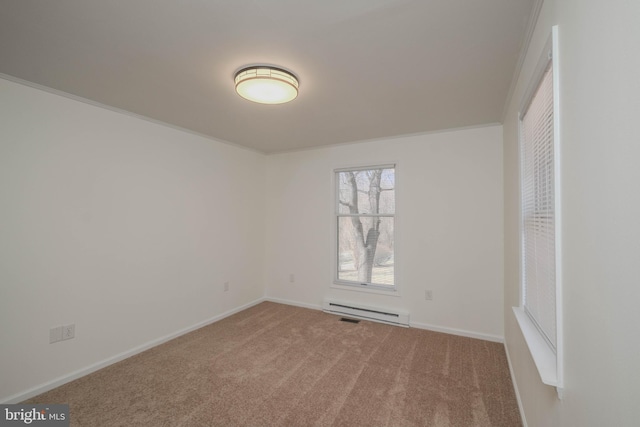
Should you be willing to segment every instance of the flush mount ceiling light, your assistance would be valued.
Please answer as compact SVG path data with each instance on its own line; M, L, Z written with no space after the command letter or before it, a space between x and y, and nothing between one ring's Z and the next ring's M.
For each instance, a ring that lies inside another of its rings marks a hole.
M241 97L254 102L265 104L279 104L291 101L297 97L299 84L297 78L291 73L285 70L279 68L268 66L253 66L240 69L235 76L235 85L236 91Z

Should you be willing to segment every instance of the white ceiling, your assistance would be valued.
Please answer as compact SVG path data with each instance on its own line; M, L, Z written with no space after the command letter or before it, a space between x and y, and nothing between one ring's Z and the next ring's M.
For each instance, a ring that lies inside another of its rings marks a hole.
M218 139L269 153L326 145L500 122L534 0L129 0L0 0L0 73L128 111ZM275 65L292 70L300 79L300 96L290 104L268 106L247 102L234 93L233 72L246 65L260 63Z

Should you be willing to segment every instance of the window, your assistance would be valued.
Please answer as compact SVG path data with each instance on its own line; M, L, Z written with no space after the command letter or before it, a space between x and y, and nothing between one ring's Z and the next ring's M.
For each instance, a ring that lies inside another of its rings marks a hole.
M554 180L553 91L552 64L549 64L528 109L521 119L520 133L522 169L521 182L522 204L522 257L523 307L539 329L550 346L555 350L556 346L555 277L555 215Z
M335 171L336 198L335 219L337 236L336 267L335 283L339 284L388 290L395 290L394 247L395 203L395 165L381 165L362 168L339 169Z
M561 387L562 367L560 284L559 195L559 152L557 70L554 66L554 59L557 31L554 27L553 35L546 47L520 113L520 133L519 137L521 162L520 177L521 201L521 306L514 311L540 374L544 383Z

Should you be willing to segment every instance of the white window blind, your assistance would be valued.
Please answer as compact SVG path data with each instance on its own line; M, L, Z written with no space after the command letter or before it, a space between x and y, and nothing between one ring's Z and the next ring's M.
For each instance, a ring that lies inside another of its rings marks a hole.
M556 237L555 180L554 135L554 99L552 62L548 65L527 109L521 117L520 132L522 163L522 222L523 292L523 307L555 352L557 339L556 326Z

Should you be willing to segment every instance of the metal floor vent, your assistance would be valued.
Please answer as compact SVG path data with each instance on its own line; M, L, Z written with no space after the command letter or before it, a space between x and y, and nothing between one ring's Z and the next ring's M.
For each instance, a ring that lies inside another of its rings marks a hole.
M345 318L343 317L339 320L343 322L354 323L356 324L360 322L360 320L353 319L349 318Z

